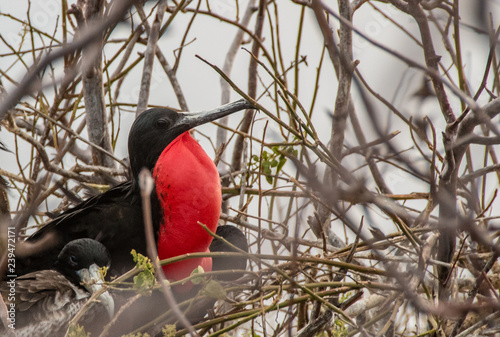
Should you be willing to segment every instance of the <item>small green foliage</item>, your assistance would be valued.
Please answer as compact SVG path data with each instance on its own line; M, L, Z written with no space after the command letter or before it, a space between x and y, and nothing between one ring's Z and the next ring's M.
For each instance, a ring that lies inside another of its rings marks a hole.
M297 156L298 152L292 146L288 146L285 148L280 150L279 146L275 146L271 148L272 152L262 151L262 156L260 159L257 155L253 155L250 165L253 166L258 167L259 163L260 163L261 172L265 175L266 180L269 184L273 184L273 176L277 175L280 172L287 160L283 152L286 152L293 156Z
M203 275L205 271L204 270L201 266L196 267L191 273L191 276L196 276L191 279L191 282L196 285L202 283L205 279Z
M176 333L176 326L172 324L170 325L166 325L163 329L162 327L162 332L164 337L174 337Z
M156 282L155 275L155 271L152 263L150 259L138 253L133 249L131 253L135 262L137 267L138 268L143 270L133 278L134 282L134 287L139 290L140 293L150 294L152 289Z
M227 295L226 291L222 285L218 282L214 280L209 280L205 285L205 286L202 291L202 293L208 297L218 299L225 299Z
M121 336L123 337L149 337L151 336L147 333L144 333L144 334L140 332L136 333L138 334L129 334Z
M348 330L344 322L339 319L336 319L331 331L332 335L336 337L340 337L347 336L348 334Z
M84 327L81 326L77 324L78 325L72 325L69 327L68 336L69 337L90 337L90 333L85 332L85 331Z
M273 180L272 174L273 174L271 167L272 168L277 167L278 163L278 162L271 153L269 155L267 151L263 151L261 165L263 174L264 174L266 179L269 184L272 184Z
M99 269L101 277L101 278L103 281L108 271L108 267L106 266L104 266Z
M351 292L345 292L347 293L340 294L339 301L339 303L343 303L345 301L349 299L353 296L353 293Z

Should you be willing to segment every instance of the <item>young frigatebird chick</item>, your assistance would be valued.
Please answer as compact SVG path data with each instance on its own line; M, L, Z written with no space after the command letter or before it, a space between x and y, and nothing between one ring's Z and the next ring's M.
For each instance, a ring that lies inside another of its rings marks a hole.
M15 307L14 331L5 330L0 332L2 336L10 332L16 337L47 336L64 336L71 320L88 300L92 294L102 288L102 279L100 268L109 267L110 263L109 253L101 243L91 239L79 239L70 242L64 246L58 257L53 269L37 271L16 278L13 284L15 291L11 292L11 284L3 281L0 286L1 293L8 308ZM101 317L105 308L111 320L114 313L114 301L107 291L98 296L98 302L88 309L79 324L92 323L96 317Z
M194 140L189 140L186 132L192 128L244 109L253 108L251 104L243 100L240 100L209 111L197 113L184 113L165 108L158 108L146 110L137 117L130 131L128 143L132 176L131 180L116 186L103 193L93 197L66 211L43 227L18 247L16 255L16 273L20 275L37 270L51 268L62 247L67 243L77 238L91 238L99 241L109 250L113 263L109 273L112 276L121 274L134 266L130 253L133 248L142 255L147 255L143 217L138 179L138 175L143 166L152 171L162 153L174 140L183 139L176 142L176 148L187 139L190 147L199 146ZM180 167L187 170L190 165L184 164L185 158L181 155L163 162L160 169L156 170L155 179L166 182L163 176L173 169L179 172ZM152 197L154 231L156 236L166 213L155 192ZM182 206L179 201L183 199L182 190L177 190L177 196L168 196L177 200L177 205L186 210L193 204ZM176 222L177 230L190 232L194 225L190 223L186 228L184 222ZM210 243L205 237L195 251L205 251ZM169 245L179 246L185 243L176 244L177 236L167 240ZM215 180L216 171L210 170L210 177ZM219 213L215 210L210 218L218 217ZM197 186L202 192L207 186ZM205 221L202 217L196 221ZM214 201L219 202L220 197Z

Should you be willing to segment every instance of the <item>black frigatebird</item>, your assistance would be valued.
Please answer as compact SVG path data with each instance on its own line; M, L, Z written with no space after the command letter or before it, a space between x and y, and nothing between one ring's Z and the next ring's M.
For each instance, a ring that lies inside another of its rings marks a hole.
M230 242L234 246L248 253L248 244L246 236L236 227L229 225L217 227L216 234ZM245 258L226 256L219 256L212 258L212 269L220 271L223 270L245 270L247 265L247 259ZM208 249L212 252L236 252L236 250L221 240L214 239ZM230 281L242 276L242 274L235 272L220 275L216 278L223 281Z
M208 252L213 237L201 227L200 223L206 225L212 232L216 231L221 209L222 196L219 174L212 160L193 138L187 130L171 142L162 152L155 164L153 171L156 194L160 205L159 209L162 213L157 245L159 258L165 259L193 252ZM174 281L188 277L197 266L201 266L206 271L212 270L212 258L195 258L163 266L164 273L167 278ZM176 287L178 291L187 292L193 285L189 282L183 286Z
M103 193L90 198L58 216L26 240L28 249L19 249L16 258L16 271L19 276L36 270L49 269L65 244L79 238L91 238L100 241L109 251L113 264L110 270L110 275L118 275L134 266L130 254L132 248L143 255L147 254L140 194L138 183L138 174L143 167L153 171L156 187L151 199L153 210L153 227L158 240L158 250L162 258L189 252L206 252L212 238L198 225L198 221L215 231L220 211L220 186L219 177L213 163L196 141L187 132L194 127L228 115L240 110L254 107L243 99L209 111L196 113L184 113L165 108L148 109L139 115L132 126L129 137L128 146L132 176L131 180L120 184ZM205 259L201 261L192 261L164 267L168 277L178 278L194 265L200 263L208 269L210 261ZM44 242L42 247L36 245L37 242ZM30 249L30 243L34 243L34 249Z
M90 295L102 288L102 279L100 268L109 267L110 261L109 253L101 243L91 239L79 239L70 242L64 246L55 262L54 269L36 271L19 277L15 281L1 283L0 290L5 301L10 309L12 302L15 313L15 322L10 322L15 329L15 336L19 337L44 336L64 336L70 321L91 296ZM107 291L98 296L99 303L88 309L79 324L92 324L96 318L107 311L110 319L114 312L114 301ZM9 330L0 331L0 335L7 335Z

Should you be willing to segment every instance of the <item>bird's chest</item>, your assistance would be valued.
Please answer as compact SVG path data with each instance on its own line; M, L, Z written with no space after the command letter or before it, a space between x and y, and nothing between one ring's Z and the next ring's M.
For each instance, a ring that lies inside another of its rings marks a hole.
M158 250L161 259L190 252L205 251L213 239L198 223L203 223L215 232L220 214L221 200L220 179L215 166L212 161L197 142L187 133L182 135L168 146L163 152L159 158L153 172L156 186L156 192L162 211L163 218L159 233Z

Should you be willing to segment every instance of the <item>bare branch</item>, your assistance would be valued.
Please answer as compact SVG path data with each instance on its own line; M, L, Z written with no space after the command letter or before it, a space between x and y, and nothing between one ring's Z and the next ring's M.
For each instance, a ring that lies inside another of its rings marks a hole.
M149 91L151 83L154 59L154 55L156 54L157 44L160 34L159 36L162 21L167 7L167 0L160 0L157 7L157 11L150 30L148 32L148 44L145 52L143 72L142 76L140 93L139 94L139 100L137 104L136 116L138 115L147 108L147 103L149 99Z
M35 91L38 83L37 78L40 72L41 72L54 61L79 49L86 46L92 42L98 37L101 36L102 32L111 27L120 21L133 2L132 0L120 1L118 5L112 7L112 9L106 19L89 26L82 32L80 33L78 38L70 44L50 53L35 64L25 76L19 85L14 91L6 96L0 104L0 120L4 120L6 112L10 109L26 94Z
M255 39L252 45L252 54L258 57L260 47L259 43L262 37L262 33L264 22L266 6L267 5L265 0L259 0L257 19L255 26ZM257 85L257 61L253 58L250 62L248 73L249 74L248 81L248 94L252 99L256 99ZM241 161L243 153L243 146L244 138L240 135L238 135L235 141L235 148L231 162L232 170L239 171L242 165ZM239 130L247 134L253 120L253 109L246 110Z

